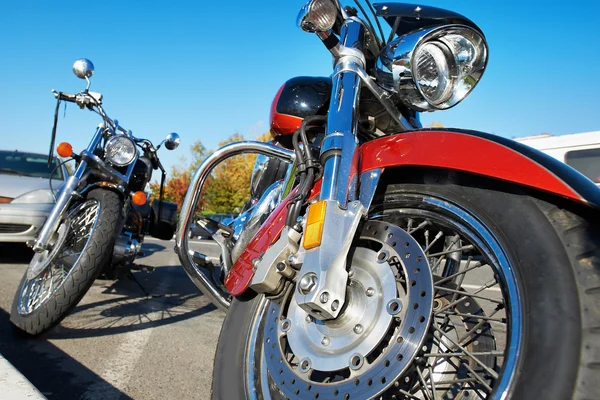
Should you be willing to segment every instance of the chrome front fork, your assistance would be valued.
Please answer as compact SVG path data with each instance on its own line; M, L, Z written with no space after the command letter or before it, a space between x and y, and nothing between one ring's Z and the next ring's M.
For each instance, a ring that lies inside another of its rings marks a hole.
M56 203L41 229L32 247L33 250L38 253L48 250L48 242L56 230L63 216L76 192L82 177L87 168L87 163L82 160L79 165L74 174L70 176L60 190L58 194ZM87 149L88 152L93 152L100 142L103 130L98 128Z
M350 19L345 24L340 35L343 46L336 64L333 80L326 135L321 150L321 160L323 167L322 186L320 200L326 202L326 207L320 246L306 251L303 264L299 273L298 286L295 292L295 299L299 306L315 318L324 320L337 317L345 302L348 273L346 261L349 250L361 218L366 214L366 206L359 200L358 183L358 141L356 136L358 120L358 109L361 87L361 78L357 71L364 70L364 57L360 47L364 40L364 27L360 22Z

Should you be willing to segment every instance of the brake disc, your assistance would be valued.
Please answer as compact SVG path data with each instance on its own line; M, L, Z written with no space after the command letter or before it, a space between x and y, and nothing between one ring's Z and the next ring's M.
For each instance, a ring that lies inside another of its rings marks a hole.
M433 282L427 259L418 243L405 231L394 225L378 221L368 221L362 231L360 239L379 243L381 247L377 252L364 248L357 248L352 261L347 301L339 318L331 321L314 321L293 302L292 291L280 303L271 302L267 310L263 339L264 351L267 367L274 383L285 396L291 399L312 397L369 398L384 392L404 373L421 348L430 324L433 298Z

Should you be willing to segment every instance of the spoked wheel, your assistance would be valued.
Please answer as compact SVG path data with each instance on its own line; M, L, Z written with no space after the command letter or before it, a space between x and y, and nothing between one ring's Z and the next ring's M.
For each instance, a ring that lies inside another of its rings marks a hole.
M89 288L111 256L116 230L121 213L122 201L116 193L105 190L93 190L88 194L87 199L75 205L69 210L49 242L48 250L34 255L15 295L11 313L11 320L18 329L28 335L36 335L44 332L59 323L80 300Z
M19 314L24 315L30 314L44 304L58 288L62 285L73 269L74 265L79 261L83 250L86 246L97 223L99 212L99 204L97 200L93 199L85 202L73 209L59 227L51 239L49 245L50 250L39 253L35 253L29 265L17 304Z
M573 271L567 253L548 220L532 199L489 190L452 186L453 192L435 185L404 185L387 192L382 202L372 208L369 221L364 224L348 258L349 276L346 303L338 318L328 321L314 320L295 303L292 283L278 299L270 299L260 295L251 300L233 302L223 327L215 361L214 397L220 399L246 398L297 399L486 399L543 397L553 399L571 398L577 378L581 327L571 311L560 314L556 302L578 308L577 297L573 298ZM514 207L515 218L503 218L507 207ZM540 286L540 275L551 277ZM243 384L232 384L238 378Z

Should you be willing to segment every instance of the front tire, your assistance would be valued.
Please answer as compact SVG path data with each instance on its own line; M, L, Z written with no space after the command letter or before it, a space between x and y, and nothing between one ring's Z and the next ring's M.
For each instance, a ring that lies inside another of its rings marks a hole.
M58 231L65 236L57 238L57 249L47 255L47 259L43 260L45 266L43 271L35 277L29 277L26 271L16 291L11 310L11 321L18 331L28 336L36 336L46 332L61 322L80 301L111 258L117 230L122 213L122 201L119 195L113 191L102 189L96 189L89 192L87 196L82 202L74 204L66 213L71 216L63 221ZM33 263L40 262L40 256L35 255L28 269L33 268ZM75 235L72 231L77 231L80 235Z
M520 399L539 398L561 400L570 398L579 400L600 398L600 383L595 375L600 364L600 345L598 338L600 319L598 300L600 281L600 229L590 223L598 220L598 212L554 199L550 202L533 197L514 187L465 175L432 171L407 184L389 186L370 210L371 218L392 222L404 228L407 220L414 216L406 210L415 210L416 215L435 212L448 219L457 218L448 214L444 204L450 205L482 225L497 241L510 266L502 280L502 295L513 292L518 296L506 299L506 343L502 362L479 356L498 378L483 374L483 381L453 387L452 398L501 398ZM223 325L215 359L213 393L214 399L242 399L253 393L269 398L283 398L278 386L277 371L271 371L269 376L264 375L266 363L259 359L265 333L255 327L265 323L258 316L265 315L269 302L262 295L249 299L237 299L233 301ZM418 391L407 394L409 386L404 386L404 392L394 392L393 386L376 395L385 398L419 398L429 396ZM312 388L296 378L281 383L288 386L291 382L305 394L315 394L314 398L323 398L314 384ZM420 377L427 389L429 382L427 371L425 367ZM503 341L494 335L489 354ZM478 369L479 365L464 357L471 368ZM476 379L468 374L461 377L464 382ZM426 366L422 353L416 365ZM336 398L336 391L330 391L324 398ZM444 299L444 290L438 290L437 299ZM440 386L430 385L431 391L442 390ZM443 353L439 346L436 351L428 349L429 353ZM354 374L360 383L362 388L365 380ZM474 292L472 302L481 301ZM397 376L402 388L404 376ZM519 315L510 315L511 306ZM349 391L348 398L358 398ZM454 360L461 365L462 359L458 357ZM413 229L419 222L415 216ZM483 390L487 382L491 390Z

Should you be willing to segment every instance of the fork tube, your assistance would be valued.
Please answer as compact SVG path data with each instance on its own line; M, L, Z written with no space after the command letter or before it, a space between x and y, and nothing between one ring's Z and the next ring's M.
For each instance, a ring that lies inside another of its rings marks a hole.
M37 238L33 246L34 252L41 252L47 249L49 240L51 236L56 230L64 212L67 208L74 193L77 188L84 173L87 167L86 161L81 161L74 174L70 176L60 190L57 198L56 203L46 221L40 230ZM91 153L101 141L103 129L98 128L87 149Z
M356 186L358 163L357 151L358 145L356 134L358 121L358 106L361 84L359 76L350 67L354 64L363 67L361 58L357 56L362 49L362 45L364 38L364 28L360 22L351 19L346 22L340 34L344 48L351 50L346 52L342 49L341 54L337 61L332 83L332 93L329 110L326 136L321 149L321 161L323 165L323 174L321 200L336 200L341 208L346 208L348 201L357 199Z

